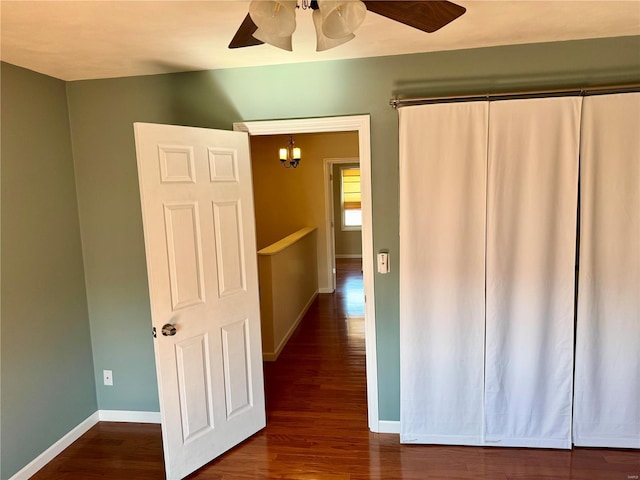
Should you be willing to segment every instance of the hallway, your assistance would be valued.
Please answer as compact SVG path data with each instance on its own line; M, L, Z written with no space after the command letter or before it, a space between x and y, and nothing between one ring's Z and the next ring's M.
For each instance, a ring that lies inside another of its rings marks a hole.
M244 479L267 478L340 480L354 478L353 473L368 471L369 462L370 434L367 427L364 320L364 302L361 267L361 260L339 259L337 265L335 294L319 294L276 362L264 362L267 411L267 428L231 452L192 475L188 479Z
M367 426L367 419L362 279L359 260L338 260L336 294L319 295L276 362L265 362L267 425L265 429L187 478L191 480L247 480L252 479L331 480L403 479L420 480L543 480L630 480L640 475L640 452L631 450L593 449L577 448L571 451L561 450L400 445L398 435L370 433ZM33 480L160 480L164 478L160 425L100 422L35 476Z

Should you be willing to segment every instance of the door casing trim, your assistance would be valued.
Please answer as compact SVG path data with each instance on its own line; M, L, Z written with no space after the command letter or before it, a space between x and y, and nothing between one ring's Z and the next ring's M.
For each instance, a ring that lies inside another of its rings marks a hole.
M377 359L374 284L373 223L372 214L371 153L370 126L370 115L356 115L354 116L330 117L238 122L233 124L233 130L245 132L252 136L280 134L315 133L354 131L358 132L358 136L362 191L362 206L363 220L362 231L363 253L363 281L365 297L365 330L368 425L370 430L379 433Z

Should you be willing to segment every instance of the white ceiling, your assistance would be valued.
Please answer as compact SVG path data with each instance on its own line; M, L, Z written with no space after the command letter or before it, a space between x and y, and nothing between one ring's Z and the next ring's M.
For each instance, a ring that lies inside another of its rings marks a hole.
M454 2L468 8L464 15L439 31L428 34L369 12L354 41L324 52L315 52L315 35L310 11L299 10L297 14L298 27L293 37L293 53L267 45L231 50L226 47L248 11L249 0L162 1L146 0L112 1L87 0L61 1L1 0L1 40L0 57L3 61L65 80L93 79L172 72L356 58L513 44L532 43L577 39L640 35L640 0L607 1L513 0L474 1L464 0Z

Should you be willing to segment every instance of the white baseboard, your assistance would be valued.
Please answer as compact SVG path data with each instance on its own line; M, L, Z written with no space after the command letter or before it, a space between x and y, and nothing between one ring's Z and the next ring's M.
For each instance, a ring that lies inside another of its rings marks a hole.
M298 316L293 324L287 332L279 344L274 352L263 352L263 361L275 361L278 357L282 350L297 327L316 298L318 294L317 290L311 297Z
M378 433L383 433L400 434L400 421L388 421L380 420L378 423Z
M335 258L338 259L363 259L362 254L335 254Z
M323 294L330 294L334 293L335 289L331 288L320 288L318 292L318 293Z
M160 412L129 411L107 410L98 410L74 428L8 480L26 480L30 478L90 429L100 421L113 422L154 423L161 424Z
M98 413L99 417L99 421L112 422L146 423L161 424L161 419L160 412L134 411L106 410L99 410Z
M8 480L26 480L33 476L41 469L91 428L99 422L99 413L95 412L65 435Z

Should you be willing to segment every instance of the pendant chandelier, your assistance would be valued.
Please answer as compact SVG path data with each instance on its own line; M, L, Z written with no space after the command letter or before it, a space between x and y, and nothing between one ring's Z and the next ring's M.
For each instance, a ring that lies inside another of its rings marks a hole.
M294 148L294 143L293 136L289 135L288 145L284 148L279 148L279 158L281 163L284 168L297 168L300 162L301 158L301 150L298 146Z
M367 8L361 0L334 1L330 0L302 0L301 9L313 9L313 20L316 31L317 43L316 51L323 51L341 45L355 38L354 31L363 23ZM299 8L297 0L253 0L249 7L249 14L258 29L251 35L256 39L285 50L292 51L292 35L296 28L296 9Z

